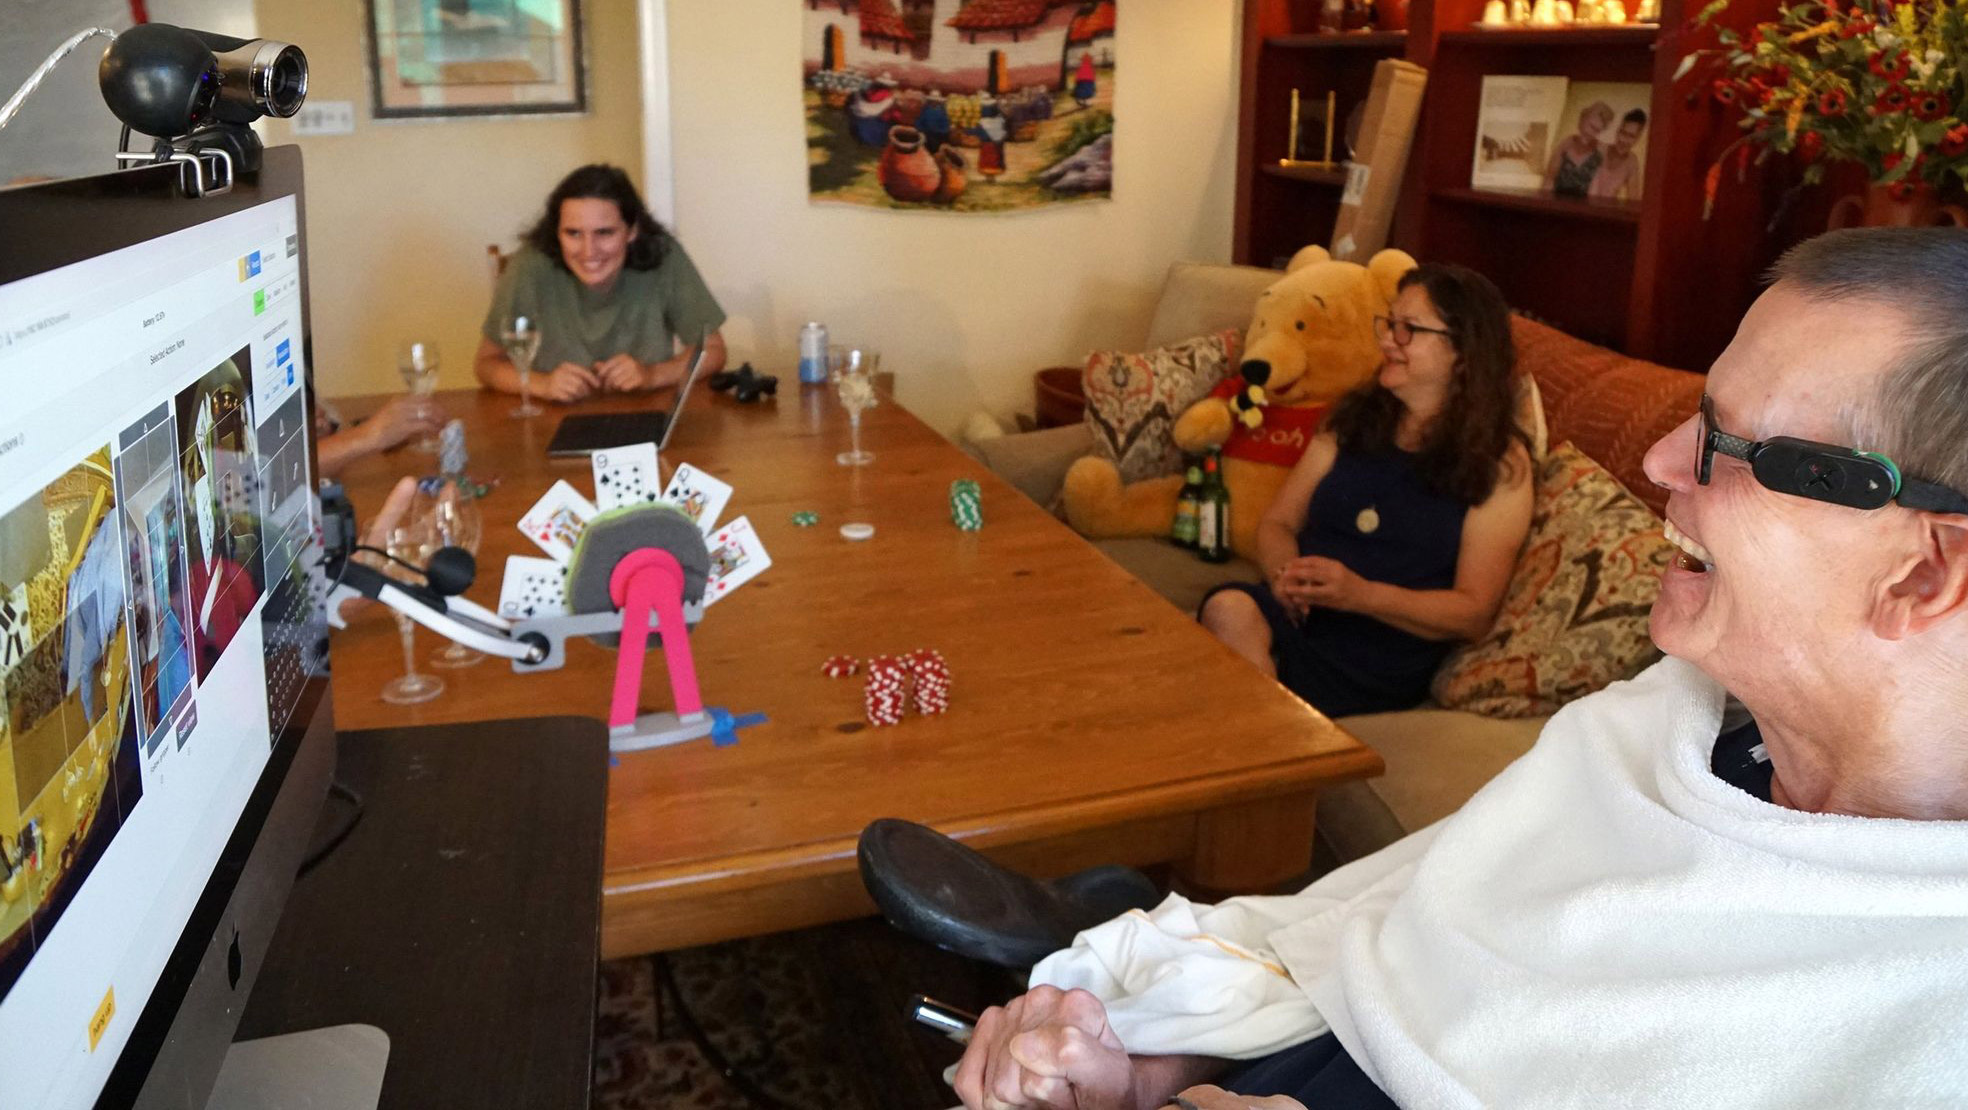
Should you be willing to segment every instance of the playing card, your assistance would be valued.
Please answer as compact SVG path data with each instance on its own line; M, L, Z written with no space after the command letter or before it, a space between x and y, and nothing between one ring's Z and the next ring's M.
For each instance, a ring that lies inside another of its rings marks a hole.
M599 510L605 511L626 505L654 503L659 499L658 458L655 443L644 443L595 451L590 456L594 480L595 504Z
M566 609L564 593L564 569L554 559L524 556L508 556L497 612L505 618L519 620L564 613Z
M678 466L663 494L663 499L674 504L695 522L706 535L710 534L733 492L732 486L706 474L687 463Z
M771 560L747 517L740 517L714 533L709 539L710 557L709 576L704 602L708 607L771 566Z
M565 479L558 482L520 518L518 528L551 557L564 565L571 557L574 546L589 522L597 513L595 506L584 498Z

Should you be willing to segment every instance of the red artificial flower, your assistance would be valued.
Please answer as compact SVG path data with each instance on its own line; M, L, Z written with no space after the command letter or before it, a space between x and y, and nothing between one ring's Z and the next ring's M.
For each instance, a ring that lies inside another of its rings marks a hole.
M1939 151L1944 157L1956 158L1968 153L1968 123L1963 123L1947 130L1938 146Z
M1887 186L1888 195L1894 200L1904 202L1910 200L1914 196L1918 183L1910 177L1893 182Z
M1769 71L1767 81L1771 86L1780 88L1789 84L1791 77L1791 72L1788 66L1784 64L1778 64Z
M1902 85L1890 85L1882 93L1870 112L1875 116L1905 112L1908 108L1912 99L1909 91Z
M1897 168L1904 159L1903 152L1895 151L1885 155L1882 159L1882 168L1884 172L1890 173Z
M1795 150L1805 164L1817 162L1822 155L1825 147L1824 137L1821 132L1807 131L1799 134Z
M1719 104L1732 105L1737 101L1738 91L1734 83L1726 79L1717 79L1713 82L1712 93L1714 98Z
M1939 92L1923 92L1913 98L1912 113L1917 120L1929 122L1945 117L1952 107L1946 94Z
M1875 26L1872 21L1861 14L1855 14L1853 19L1840 28L1838 34L1841 39L1848 40L1870 34Z
M1841 89L1830 89L1820 95L1817 102L1818 113L1827 117L1839 117L1845 114L1847 107L1847 93Z
M1870 71L1876 76L1892 82L1898 82L1904 80L1910 72L1910 57L1905 51L1897 51L1889 59L1884 52L1877 52L1871 55L1868 63Z

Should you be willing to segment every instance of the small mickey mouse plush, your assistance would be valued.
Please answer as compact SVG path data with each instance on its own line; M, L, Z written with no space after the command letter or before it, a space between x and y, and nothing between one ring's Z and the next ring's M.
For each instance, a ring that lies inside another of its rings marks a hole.
M742 403L752 403L767 395L776 396L778 380L776 376L760 374L747 362L735 370L720 371L709 378L708 383L713 390L721 392L731 390L736 400Z

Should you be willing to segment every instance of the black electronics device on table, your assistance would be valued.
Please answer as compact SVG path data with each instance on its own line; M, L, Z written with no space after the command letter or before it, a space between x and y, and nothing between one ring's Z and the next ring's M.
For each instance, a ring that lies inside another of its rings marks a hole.
M574 414L562 418L546 449L549 457L579 457L598 451L644 443L657 443L659 453L666 449L706 355L705 345L700 341L679 389L675 405L669 412L656 411Z

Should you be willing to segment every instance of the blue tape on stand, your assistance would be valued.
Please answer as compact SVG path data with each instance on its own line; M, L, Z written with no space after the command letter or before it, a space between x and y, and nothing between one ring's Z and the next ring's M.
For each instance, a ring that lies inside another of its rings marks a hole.
M713 724L711 735L715 747L723 747L735 744L738 740L737 729L763 724L768 720L764 713L754 713L735 717L727 710L716 708L709 709Z

